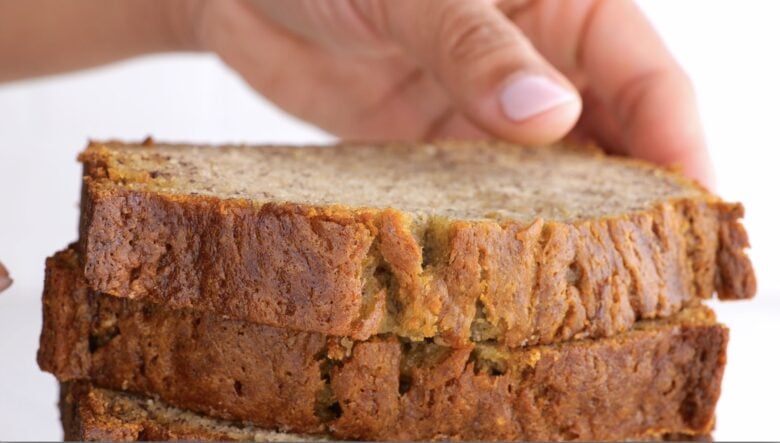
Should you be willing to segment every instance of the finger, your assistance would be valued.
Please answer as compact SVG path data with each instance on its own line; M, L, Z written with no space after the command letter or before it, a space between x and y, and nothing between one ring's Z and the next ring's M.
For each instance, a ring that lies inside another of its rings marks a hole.
M419 75L421 71L416 64L404 57L387 57L369 60L337 56L277 25L245 0L222 0L218 2L206 2L199 36L207 49L216 53L254 88L281 108L337 136L365 140L390 139L415 140L428 133L431 122L451 104L439 84L430 75Z
M284 0L251 0L252 5L276 23L316 44L334 51L379 56L386 55L400 49L390 40L382 38L353 5L352 0Z
M631 1L617 0L593 2L589 22L580 41L581 64L589 82L589 87L605 105L610 115L616 119L621 129L621 145L627 154L667 165L678 164L689 175L710 186L714 181L710 162L700 123L695 96L691 83L666 48L658 35L637 7Z
M572 140L578 140L587 143L596 143L600 147L611 153L622 153L626 152L619 145L615 145L616 141L621 140L622 136L621 128L617 123L610 112L605 108L603 102L593 95L594 94L586 89L580 91L582 98L582 114L577 124L567 136Z
M358 65L342 60L334 60L334 56L278 27L245 1L237 0L221 0L216 2L205 2L200 37L206 49L214 52L241 75L248 84L286 111L332 132L341 133L349 125L350 115L349 111L365 103L375 102L381 98L382 91L367 82L354 81L370 72L375 72L373 79L380 83L392 81L395 74L386 69L377 69L371 64ZM349 84L350 88L344 88L343 84ZM333 112L336 105L339 112Z
M488 1L439 0L434 2L422 2L414 0L400 0L389 3L377 0L354 3L359 12L379 35L396 41L423 66L434 74L449 94L457 108L483 129L501 137L524 143L545 143L562 137L575 123L579 115L581 103L576 89L539 54L527 38L502 14Z

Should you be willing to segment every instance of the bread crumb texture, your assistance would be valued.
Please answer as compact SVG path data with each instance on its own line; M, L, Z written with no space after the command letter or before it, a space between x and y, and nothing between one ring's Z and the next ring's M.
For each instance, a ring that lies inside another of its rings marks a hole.
M183 308L175 309L146 301L125 299L89 291L75 266L76 254L62 253L49 260L44 301L44 326L38 359L40 366L64 382L87 380L102 388L128 391L200 414L265 429L272 429L352 440L617 440L670 433L705 434L711 430L726 356L728 330L716 323L713 313L706 307L690 307L667 319L640 321L634 330L599 340L585 338L568 342L512 349L491 340L462 347L447 347L430 340L414 341L386 334L359 341L229 319L216 314ZM147 405L143 409L154 418L151 423L178 423L176 417ZM71 334L65 325L85 333ZM152 429L150 424L140 424L141 429ZM161 427L179 433L174 426ZM144 434L154 440L158 434Z
M606 156L595 150L563 147L528 148L500 143L446 142L435 144L344 145L324 147L218 147L92 143L80 157L85 169L80 244L84 274L91 287L103 293L216 313L230 318L363 340L378 334L391 333L414 340L432 339L439 344L466 348L480 341L495 340L510 347L554 343L580 337L608 337L627 330L638 320L667 317L717 292L721 299L749 298L756 292L753 271L744 249L748 246L741 205L724 202L678 174L637 161Z

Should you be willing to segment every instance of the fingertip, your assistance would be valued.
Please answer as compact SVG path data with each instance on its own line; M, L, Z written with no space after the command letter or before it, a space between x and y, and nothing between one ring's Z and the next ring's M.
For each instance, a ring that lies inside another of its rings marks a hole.
M570 132L575 125L581 112L581 102L577 99L575 99L556 106L541 113L528 118L519 122L510 122L505 131L505 137L513 141L524 144L537 145L552 143L563 138L566 134Z
M706 150L700 150L694 152L689 158L685 159L683 166L683 172L711 192L717 192L717 179L711 159Z
M505 133L507 138L514 141L527 144L546 144L560 139L574 127L582 109L581 99L575 88L560 75L545 75L533 73L521 72L509 76L498 88L498 101L502 116L499 120L504 128L499 129L500 133Z
M634 149L629 149L630 155L661 165L676 167L680 169L683 174L697 182L709 191L714 192L716 188L716 178L712 162L705 144L700 136L685 137L678 133L677 138L671 137L662 138L649 136L644 139L647 143L637 141L628 145ZM663 132L659 130L656 134Z
M514 122L522 122L558 107L577 100L577 93L545 75L518 73L509 77L500 88L498 98L502 111L506 118Z
M704 133L701 125L694 91L689 81L680 71L673 70L660 72L654 76L646 77L644 81L636 84L634 94L641 99L622 113L618 113L623 133L623 143L628 154L663 165L678 165L687 176L694 179L707 189L714 190L716 183L715 176Z
M477 111L481 125L491 132L501 137L518 143L535 145L548 143L561 139L575 126L582 109L582 103L579 95L573 87L565 82L545 75L524 73L517 73L510 76L499 85L493 96L483 101L484 105Z
M577 89L538 52L529 38L498 9L488 3L447 0L432 2L408 1L398 3L408 7L387 9L388 34L434 75L459 111L463 112L473 124L493 136L521 143L547 143L560 138L575 125L582 106ZM420 21L421 16L430 18Z

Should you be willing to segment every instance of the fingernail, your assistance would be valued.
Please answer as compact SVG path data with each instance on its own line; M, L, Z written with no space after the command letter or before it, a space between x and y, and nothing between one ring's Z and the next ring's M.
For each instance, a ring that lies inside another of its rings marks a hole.
M576 95L572 92L545 76L524 74L514 74L507 82L500 94L500 103L506 116L511 120L519 122L552 109L576 99Z

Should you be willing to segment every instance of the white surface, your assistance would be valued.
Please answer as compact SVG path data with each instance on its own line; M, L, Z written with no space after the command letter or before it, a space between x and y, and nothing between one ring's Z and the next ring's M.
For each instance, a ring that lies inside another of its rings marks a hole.
M141 60L76 75L0 86L0 257L11 270L16 281L12 289L0 296L0 440L59 439L61 435L55 404L56 392L53 377L39 372L34 361L40 324L40 298L45 257L75 239L80 172L74 158L89 138L139 139L152 133L157 139L217 142L321 142L329 139L324 133L284 116L256 96L238 78L209 56L170 56ZM756 300L746 303L715 304L722 320L732 328L730 359L718 412L718 438L732 440L780 440L776 418L780 387L776 374L780 358L774 350L780 334L780 272L776 272L780 221L777 193L780 189L778 117L780 66L780 28L776 24L780 2L765 2L687 1L641 3L697 85L705 127L716 164L722 196L746 203L746 222L754 247L751 254L758 272L760 292Z

